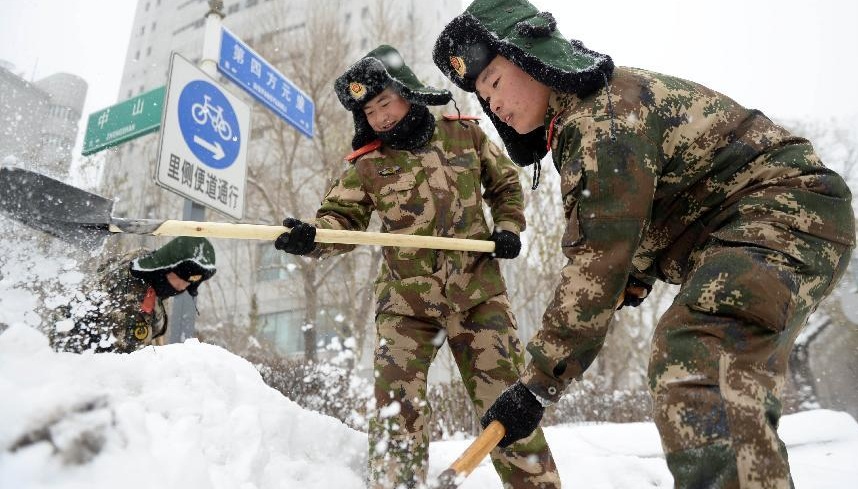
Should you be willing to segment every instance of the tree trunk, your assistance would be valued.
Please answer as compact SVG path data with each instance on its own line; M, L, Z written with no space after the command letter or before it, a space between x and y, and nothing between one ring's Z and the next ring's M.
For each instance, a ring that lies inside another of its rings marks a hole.
M316 323L318 310L318 298L316 286L316 268L315 263L309 265L305 268L304 287L305 302L304 317L302 328L304 341L304 356L306 361L315 362L317 358L316 350L317 336L317 327Z

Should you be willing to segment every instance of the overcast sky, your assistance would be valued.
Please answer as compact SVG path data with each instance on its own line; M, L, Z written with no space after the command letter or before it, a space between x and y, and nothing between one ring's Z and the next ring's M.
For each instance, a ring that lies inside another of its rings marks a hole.
M854 117L858 112L858 28L858 2L847 0L727 0L714 1L664 0L604 0L600 1L534 0L536 7L553 12L564 36L582 40L589 48L612 55L617 65L641 67L694 80L726 94L749 107L757 108L776 118L803 118ZM90 85L83 116L117 102L119 84L137 0L0 0L0 59L14 63L18 72L36 79L61 71L81 75Z

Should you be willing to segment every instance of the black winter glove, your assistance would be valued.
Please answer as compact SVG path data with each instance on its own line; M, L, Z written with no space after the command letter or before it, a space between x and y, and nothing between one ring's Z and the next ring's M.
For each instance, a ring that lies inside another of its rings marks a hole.
M624 292L624 297L622 302L618 308L618 310L625 306L638 307L649 294L653 286L632 276L629 276Z
M489 239L495 243L495 250L492 255L497 258L508 259L516 258L519 254L521 249L521 244L520 237L516 234L510 231L504 230L499 231L494 231Z
M291 232L286 232L280 235L275 241L274 245L276 249L297 255L304 255L314 250L315 246L316 227L294 218L289 217L283 220L283 226L291 228Z
M481 419L481 424L484 429L492 420L498 420L504 427L506 431L505 435L497 445L501 447L506 447L515 442L528 436L538 427L544 412L544 408L531 391L519 381L504 391L487 411Z

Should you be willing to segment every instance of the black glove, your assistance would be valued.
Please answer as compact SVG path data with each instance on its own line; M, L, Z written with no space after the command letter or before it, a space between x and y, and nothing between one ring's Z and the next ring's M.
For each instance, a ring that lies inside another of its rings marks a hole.
M497 445L501 447L506 447L515 442L528 436L538 427L544 412L544 408L531 391L519 381L504 391L487 411L481 419L481 424L484 429L492 420L498 420L504 427L506 431L505 435Z
M519 254L521 247L520 237L516 234L510 231L504 230L499 231L494 231L489 239L495 243L495 249L492 255L497 258L508 259L516 258Z
M617 309L621 309L625 306L636 307L640 305L649 294L653 285L642 281L633 276L629 276L624 292L623 300Z
M283 220L283 226L290 228L292 231L281 234L275 241L274 245L276 249L284 251L288 253L299 255L305 255L315 249L315 245L316 227L291 217Z

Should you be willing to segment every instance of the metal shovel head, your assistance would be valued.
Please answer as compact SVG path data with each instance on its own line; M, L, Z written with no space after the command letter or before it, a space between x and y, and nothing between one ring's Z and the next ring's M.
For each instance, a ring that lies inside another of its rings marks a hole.
M32 171L14 167L0 167L0 210L7 215L31 227L45 232L75 245L85 247L100 247L106 237L111 234L108 228L111 220L113 201Z

